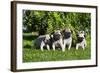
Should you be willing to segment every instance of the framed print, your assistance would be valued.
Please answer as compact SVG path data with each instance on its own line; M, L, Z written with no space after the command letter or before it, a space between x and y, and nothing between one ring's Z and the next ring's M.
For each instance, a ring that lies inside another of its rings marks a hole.
M11 71L17 72L18 71L29 71L42 70L61 69L73 68L92 67L96 67L97 65L97 19L97 6L81 5L66 4L48 3L33 2L17 1L12 1L11 4Z

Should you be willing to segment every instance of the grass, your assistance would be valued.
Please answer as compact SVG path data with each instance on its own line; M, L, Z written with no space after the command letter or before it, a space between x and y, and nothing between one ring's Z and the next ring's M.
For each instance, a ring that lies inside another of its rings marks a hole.
M39 50L41 49L36 49L33 44L33 49L32 46L32 40L34 43L34 39L35 40L37 36L33 36L28 34L27 37L25 34L23 38L24 38L23 43L23 62L33 62L48 61L57 61L72 60L81 60L90 59L91 57L91 49L90 45L91 45L90 41L90 37L87 37L87 45L88 45L85 49L84 51L82 48L79 48L77 51L74 46L73 48L72 46L71 50L68 50L67 47L65 52L61 52L63 51L56 49L54 52L52 49L49 51L46 49L44 49L44 51Z

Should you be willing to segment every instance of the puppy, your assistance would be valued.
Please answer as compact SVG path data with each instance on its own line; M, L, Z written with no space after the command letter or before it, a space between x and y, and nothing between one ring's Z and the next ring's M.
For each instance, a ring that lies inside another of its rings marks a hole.
M51 34L52 43L52 47L55 52L55 48L58 47L59 47L63 50L61 51L66 51L64 49L62 36L60 30L59 30L55 31L55 32Z
M35 43L36 43L37 48L40 48L42 52L44 47L46 47L49 51L50 49L50 38L49 34L45 34L47 35L41 35L37 38Z
M84 31L79 31L77 36L77 40L76 49L77 51L79 47L82 47L83 49L84 50L87 44L86 43L85 35Z
M64 29L62 34L63 34L63 43L64 43L64 48L66 48L66 44L68 46L68 50L70 50L72 44L72 34L70 29L65 29L65 30ZM66 50L64 49L64 50Z

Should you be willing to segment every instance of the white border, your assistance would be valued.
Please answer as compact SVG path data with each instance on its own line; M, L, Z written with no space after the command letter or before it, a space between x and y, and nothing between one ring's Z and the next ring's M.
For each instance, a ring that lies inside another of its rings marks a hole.
M96 45L95 39L96 41L96 34L95 36L96 28L95 30L96 26L96 13L95 15L96 11L95 8L89 8L73 7L67 7L67 6L65 7L61 6L63 7L57 6L53 6L37 5L21 4L17 4L17 69L30 69L35 68L33 69L38 68L44 68L57 67L72 66L76 66L89 65L93 65L97 62L95 62L96 57L95 59L96 53L95 55L96 51L96 47L95 43ZM49 62L41 62L43 63L39 62L27 63L23 63L22 58L22 24L23 26L22 21L22 11L23 9L34 10L39 10L52 11L56 11L71 12L80 12L87 13L91 13L91 21L92 19L91 24L91 31L92 29L91 34L91 59L89 60L79 60L69 61L65 61Z

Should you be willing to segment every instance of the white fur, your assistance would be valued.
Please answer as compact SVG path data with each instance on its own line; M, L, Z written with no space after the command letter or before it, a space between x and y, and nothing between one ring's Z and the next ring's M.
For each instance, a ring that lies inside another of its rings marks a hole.
M59 40L53 42L52 45L53 50L55 51L55 47L58 45L60 45L61 48L63 52L65 51L63 43L62 35ZM54 32L56 33L60 35L61 35L61 34L60 30L58 30ZM52 35L51 37L53 38L55 36Z
M76 44L76 49L77 51L79 47L82 47L83 49L84 50L87 45L86 40L84 34L85 34L84 31L81 31L78 33L79 37L83 37L84 38L82 42Z
M60 40L53 42L52 47L55 52L55 48L58 43L62 49L63 53L65 51L63 43L63 40L61 38Z
M86 40L84 39L81 43L77 43L76 45L76 49L77 51L79 47L82 47L83 49L84 50L87 44L86 45Z
M68 46L68 50L70 50L72 43L72 37L71 37L67 39L64 39L64 47L65 49L67 44Z
M41 51L43 51L43 47L46 46L47 49L50 50L50 48L49 44L46 44L43 40L40 45ZM49 40L50 38L49 34L45 35L45 40Z

